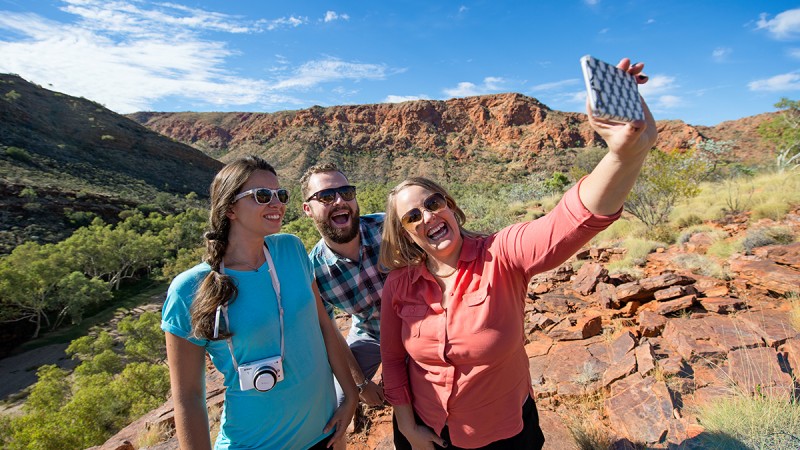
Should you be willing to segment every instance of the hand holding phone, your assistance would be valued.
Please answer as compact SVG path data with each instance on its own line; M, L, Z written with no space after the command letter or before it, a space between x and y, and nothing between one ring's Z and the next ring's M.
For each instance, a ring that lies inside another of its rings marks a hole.
M610 64L587 55L581 58L581 63L592 115L596 117L623 122L631 122L645 120L636 80L634 76Z

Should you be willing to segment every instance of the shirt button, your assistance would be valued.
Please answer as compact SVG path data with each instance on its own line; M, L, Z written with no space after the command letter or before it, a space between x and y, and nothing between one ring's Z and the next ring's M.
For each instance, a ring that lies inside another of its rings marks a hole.
M450 296L453 296L455 294L452 292L451 291Z

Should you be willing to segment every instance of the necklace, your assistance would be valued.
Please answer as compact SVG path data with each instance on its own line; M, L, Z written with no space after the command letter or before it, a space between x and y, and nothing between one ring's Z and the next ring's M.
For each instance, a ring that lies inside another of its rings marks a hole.
M250 264L243 261L236 260L232 260L228 265L242 265L247 267L253 271L258 271L258 267L256 267Z
M447 278L453 275L457 270L457 266L452 269L449 273L441 275L434 272L431 268L427 260L426 262L426 266L431 274L437 277L442 278Z

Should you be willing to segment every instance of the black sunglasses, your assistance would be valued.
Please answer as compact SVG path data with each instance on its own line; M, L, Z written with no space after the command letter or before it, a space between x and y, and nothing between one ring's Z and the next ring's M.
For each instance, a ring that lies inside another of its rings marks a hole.
M434 213L446 207L447 207L447 202L443 194L439 193L434 193L427 197L423 202L422 207L429 212ZM401 222L404 226L415 225L423 219L423 212L418 208L413 208L402 216Z
M263 205L272 202L273 197L277 197L280 203L287 204L289 200L289 191L283 188L274 189L264 188L255 188L240 193L235 196L233 200L234 203L243 198L252 195L256 203Z
M336 201L337 194L341 197L343 201L352 201L356 196L356 187L352 185L347 185L336 188L324 189L317 192L310 196L306 201L309 201L315 199L321 203L326 204L330 204Z

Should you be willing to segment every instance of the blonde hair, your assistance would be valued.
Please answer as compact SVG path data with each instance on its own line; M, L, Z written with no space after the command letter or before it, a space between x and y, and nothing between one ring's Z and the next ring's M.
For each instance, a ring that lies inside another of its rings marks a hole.
M401 218L396 209L396 197L399 192L411 186L419 186L431 192L443 195L446 201L447 206L453 213L459 226L458 232L463 236L474 237L484 235L463 229L466 219L466 215L457 205L455 201L441 185L429 179L422 177L412 177L405 180L393 188L388 194L386 206L386 215L383 226L382 240L379 257L379 263L388 270L392 270L423 263L427 257L426 252L410 239L401 222Z
M276 175L274 168L261 157L249 155L229 163L217 173L210 187L210 200L209 229L204 235L206 250L203 260L211 266L211 271L200 284L190 310L192 332L192 336L204 339L214 340L213 333L215 315L218 306L229 304L235 300L238 290L232 279L220 272L220 266L227 248L230 223L227 213L233 205L235 196L253 173L258 170L264 170ZM218 339L225 339L231 336L228 330L220 329Z

